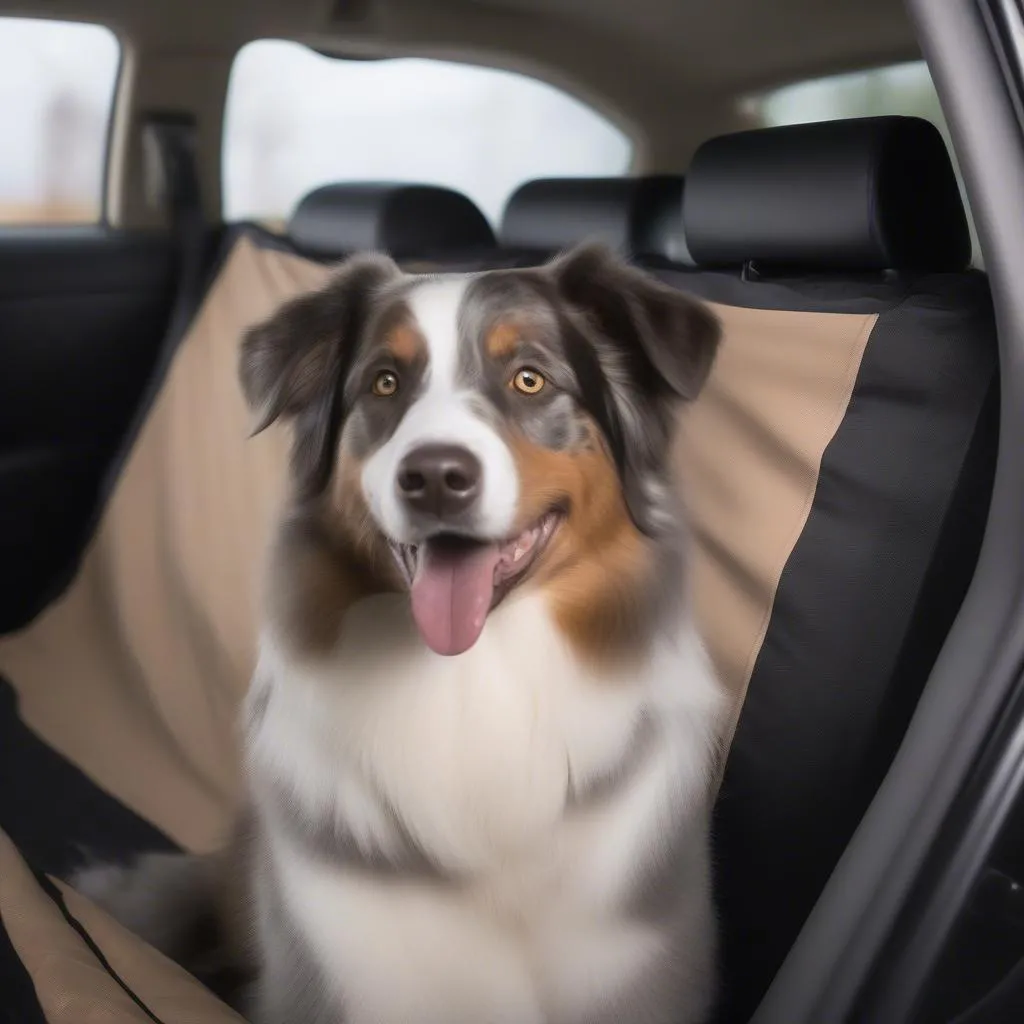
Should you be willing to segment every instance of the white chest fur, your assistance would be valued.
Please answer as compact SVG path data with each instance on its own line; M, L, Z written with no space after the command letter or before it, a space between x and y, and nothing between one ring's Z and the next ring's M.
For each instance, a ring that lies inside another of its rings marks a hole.
M448 660L423 649L401 598L375 597L350 610L335 658L315 665L296 666L266 641L252 697L270 700L248 746L254 768L275 774L311 813L338 814L359 842L383 850L396 841L393 808L422 850L468 883L451 886L424 879L376 879L317 860L282 832L269 829L275 872L284 902L327 978L336 981L352 1023L507 1021L512 1024L577 1022L638 978L670 938L676 948L693 948L692 963L673 965L702 989L711 945L706 869L706 805L721 699L699 642L691 629L661 644L643 665L603 676L577 659L554 625L541 594L523 594L496 611L474 649ZM639 874L664 871L674 912L656 923L628 910ZM631 754L642 722L650 736L643 758L611 795L567 810L567 795L617 773ZM684 829L678 865L665 865L664 835L678 835Z

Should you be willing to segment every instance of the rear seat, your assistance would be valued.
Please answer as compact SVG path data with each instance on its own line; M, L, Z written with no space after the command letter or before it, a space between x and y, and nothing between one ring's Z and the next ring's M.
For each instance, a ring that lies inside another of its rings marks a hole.
M985 278L964 271L969 243L948 159L935 131L903 118L742 135L706 144L691 167L682 211L687 241L701 268L664 268L664 255L643 256L666 281L713 301L725 326L721 356L705 394L690 411L681 451L695 527L698 612L716 665L742 712L724 779L715 825L725 960L723 1021L745 1021L802 922L883 772L971 576L982 532L996 443L996 340ZM247 442L248 416L234 377L240 331L288 297L322 282L329 269L252 233L235 243L174 361L127 461L76 581L63 597L22 634L0 642L0 672L11 680L29 727L13 747L0 736L3 775L33 789L33 806L9 786L0 820L15 842L0 841L0 912L14 948L52 1006L114 1005L125 993L101 966L82 978L90 953L63 923L69 911L113 963L121 980L158 1018L177 1019L206 996L72 894L37 888L14 846L47 871L64 871L77 841L107 855L162 845L207 850L219 844L238 796L233 716L253 665L258 558L278 499L288 438L274 428ZM561 215L568 235L512 234L531 251L563 247L594 228L594 220ZM642 250L627 212L617 245ZM230 1020L207 1000L198 1021Z
M987 277L969 269L970 243L965 216L944 143L932 125L917 119L888 117L754 131L708 141L697 152L688 173L683 215L688 245L701 271L661 271L662 279L717 303L727 325L721 365L692 417L688 456L698 536L706 552L699 593L717 662L731 685L747 695L730 752L715 819L717 881L724 932L723 1021L747 1021L774 975L886 772L973 574L985 526L998 441L998 375L996 335ZM735 640L741 618L757 633L757 644L742 652ZM796 523L780 519L785 506L801 508Z
M682 176L660 175L644 177L539 179L525 183L509 198L504 211L499 236L503 250L540 260L561 249L586 240L600 240L631 256L660 256L683 266L692 263L681 223L684 180Z

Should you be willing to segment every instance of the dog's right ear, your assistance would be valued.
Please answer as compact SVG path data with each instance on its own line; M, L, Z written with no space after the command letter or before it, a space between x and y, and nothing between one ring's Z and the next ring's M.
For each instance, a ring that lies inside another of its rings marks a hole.
M258 433L280 418L293 420L292 470L301 494L311 496L321 492L331 477L334 450L342 422L341 384L354 355L375 295L384 284L402 275L395 262L383 255L371 254L350 258L321 290L292 299L267 320L249 330L242 342L239 371L242 389L254 416L253 434Z
M378 253L351 257L321 290L299 296L282 305L270 318L248 330L242 342L239 369L242 390L254 417L253 434L259 433L280 418L295 418L324 402L335 389L350 360L376 290L402 273L391 259Z

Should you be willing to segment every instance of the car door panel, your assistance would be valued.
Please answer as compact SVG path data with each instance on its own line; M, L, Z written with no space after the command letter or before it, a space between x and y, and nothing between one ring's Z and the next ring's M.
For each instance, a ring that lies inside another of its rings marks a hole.
M0 566L0 632L14 629L28 621L55 592L81 547L98 500L103 476L136 406L163 339L174 287L175 253L165 233L120 231L102 227L59 229L0 229Z

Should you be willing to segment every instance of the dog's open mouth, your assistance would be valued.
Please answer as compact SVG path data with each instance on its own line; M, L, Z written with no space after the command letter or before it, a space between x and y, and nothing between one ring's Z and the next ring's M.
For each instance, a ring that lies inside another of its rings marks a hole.
M524 579L550 541L562 519L561 511L551 510L514 538L504 542L486 542L452 534L439 534L418 545L391 545L396 558L409 583L413 616L425 643L441 655L457 655L471 648L480 635L488 614L508 592Z

